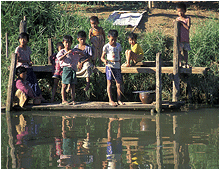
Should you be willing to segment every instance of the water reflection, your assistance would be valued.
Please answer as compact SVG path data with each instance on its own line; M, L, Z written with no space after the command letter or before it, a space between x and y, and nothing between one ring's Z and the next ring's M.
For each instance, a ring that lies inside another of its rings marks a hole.
M93 115L79 114L68 114L61 116L57 113L52 113L42 116L32 113L25 112L11 115L11 132L13 139L12 145L15 146L15 150L16 168L34 168L38 169L47 168L53 169L57 168L78 169L158 169L168 168L171 169L206 168L210 167L214 168L218 168L218 112L211 114L188 114L158 115L154 116L131 114L118 114L118 117L113 117L111 113ZM2 142L3 148L6 143ZM3 158L1 162L5 162ZM11 163L9 167L13 167Z

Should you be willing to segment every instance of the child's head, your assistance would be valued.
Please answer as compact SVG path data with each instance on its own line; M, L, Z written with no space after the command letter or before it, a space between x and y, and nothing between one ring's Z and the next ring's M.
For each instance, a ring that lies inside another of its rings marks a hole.
M29 41L29 34L28 34L24 32L23 32L19 34L18 40L21 46L22 45L26 45Z
M84 45L86 41L86 38L87 36L85 31L79 31L77 34L77 39L79 42L79 44Z
M108 33L109 44L111 45L115 45L115 44L117 41L118 35L118 31L116 30L110 30Z
M20 66L16 68L16 75L22 79L25 80L26 78L27 69L24 67Z
M176 8L179 16L185 16L186 10L186 5L182 2L180 3L178 3Z
M73 40L72 36L68 35L65 35L63 38L63 44L65 48L70 49L72 44L72 40Z
M58 42L56 45L57 50L59 51L64 48L64 46L62 42Z
M128 36L128 38L129 44L134 45L136 44L137 40L137 34L133 33L130 33Z
M97 16L92 16L90 19L90 23L92 28L97 28L99 23L99 20Z

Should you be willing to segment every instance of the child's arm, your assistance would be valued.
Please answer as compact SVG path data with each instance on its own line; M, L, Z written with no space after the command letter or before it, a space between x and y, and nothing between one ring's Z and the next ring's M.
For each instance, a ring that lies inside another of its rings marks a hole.
M191 19L189 17L186 24L183 22L184 21L180 19L179 21L177 18L177 22L178 20L183 26L185 28L188 30L190 29L191 23Z
M71 50L69 50L69 51L57 59L61 60L60 61L64 59L68 53L69 55L69 53L73 51Z
M107 60L105 58L106 52L103 52L101 57L101 61L106 65L107 65Z

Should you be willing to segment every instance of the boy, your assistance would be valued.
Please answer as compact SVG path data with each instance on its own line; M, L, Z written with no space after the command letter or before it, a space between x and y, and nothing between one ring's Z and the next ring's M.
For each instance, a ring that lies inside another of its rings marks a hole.
M190 66L188 64L188 51L191 50L189 42L189 31L191 23L191 18L185 15L186 11L186 6L185 4L181 2L182 3L177 4L177 8L178 16L180 16L176 18L176 22L177 21L181 23L180 30L180 41L179 48L180 46L180 51L183 52L183 56L181 58L180 56L179 65L181 67L190 68ZM181 61L183 60L185 61L185 65L182 66L182 65Z
M137 42L137 35L135 33L131 33L128 37L129 44L131 45L131 50L126 50L125 54L126 56L126 61L123 65L122 63L122 67L129 67L131 66L130 61L132 61L135 65L138 61L139 62L143 60L143 57L144 53L141 47Z
M77 82L76 75L77 65L79 61L80 57L84 56L84 53L79 51L76 51L76 49L71 50L71 47L73 38L69 35L65 35L63 39L63 41L64 49L58 52L57 57L60 62L60 67L63 68L62 79L62 87L61 91L62 99L62 104L67 105L75 105L75 85ZM66 89L68 84L70 84L71 94L72 101L69 103L68 104L66 93Z
M87 36L85 31L79 31L77 34L77 39L79 43L74 48L78 49L84 53L84 57L81 58L79 62L78 67L81 70L75 74L77 74L77 77L81 78L85 77L86 79L86 88L85 86L84 91L88 91L88 90L90 86L90 75L92 74L92 70L93 66L90 62L90 61L92 57L92 49L87 43L86 45L86 40Z
M114 80L116 81L117 91L117 95L118 105L124 105L125 104L121 101L121 97L122 81L123 83L121 72L121 66L120 68L121 60L120 54L121 50L121 46L117 41L118 34L117 30L110 30L108 33L108 37L109 43L105 44L103 48L103 52L101 57L101 61L106 65L106 69L107 87L107 91L109 99L109 105L116 107L117 105L113 100L112 97L112 93L111 89L112 85L112 80ZM105 55L107 55L107 60L105 59Z

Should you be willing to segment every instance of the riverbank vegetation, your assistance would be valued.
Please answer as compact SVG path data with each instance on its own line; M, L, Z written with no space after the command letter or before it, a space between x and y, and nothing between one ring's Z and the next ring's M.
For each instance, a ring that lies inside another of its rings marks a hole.
M83 30L88 33L90 28L89 17L81 16L77 14L77 10L72 3L67 2L39 1L2 1L1 4L1 50L1 96L2 106L5 104L6 98L9 73L8 67L10 66L10 57L18 45L19 24L25 15L27 18L27 31L30 35L30 40L29 45L32 50L31 58L35 65L43 65L47 64L48 38L52 38L54 45L54 50L57 42L62 40L63 35L69 34L74 37L73 46L77 44L76 36L78 31ZM192 49L189 53L189 58L191 66L209 67L210 71L205 75L190 75L193 97L192 102L197 103L218 104L219 96L219 20L211 17L208 17L205 23L194 23L191 28L190 43ZM138 40L144 50L145 60L155 61L156 52L161 52L163 60L167 61L172 60L172 55L173 49L172 44L173 40L164 34L162 30L156 28L153 32L147 33L140 33ZM138 96L131 92L137 90L155 90L155 74L123 74L124 84L124 101L139 101ZM95 77L94 73L91 78L91 89L84 94L83 89L86 84L84 79L79 79L76 89L76 97L78 102L86 99L91 100L107 100L105 74L97 73ZM124 51L130 48L126 37L127 32L124 27L114 26L106 20L100 19L100 25L106 33L111 29L117 29L119 33L118 42L123 46L122 62L125 61ZM163 74L163 87L162 94L163 100L171 100L172 96L172 82L167 74ZM38 81L45 97L48 101L52 90L47 81L42 79ZM181 83L181 91L180 100L186 100L186 88L184 83ZM5 33L8 32L9 58L6 58L5 47ZM61 95L57 95L55 100L61 100ZM88 38L86 43L90 44Z

